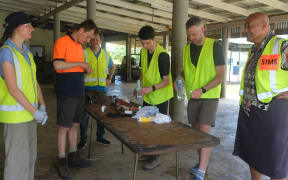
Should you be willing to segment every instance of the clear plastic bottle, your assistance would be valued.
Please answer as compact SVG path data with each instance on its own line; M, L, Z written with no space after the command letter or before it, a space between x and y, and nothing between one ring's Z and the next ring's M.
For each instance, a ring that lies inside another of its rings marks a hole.
M185 87L184 83L183 78L179 77L176 79L177 94L177 98L180 102L180 100L184 100L186 95L185 91Z
M139 92L141 88L141 84L140 80L137 80L136 94L136 97L138 101L141 100L142 97L139 95L138 96L138 92Z

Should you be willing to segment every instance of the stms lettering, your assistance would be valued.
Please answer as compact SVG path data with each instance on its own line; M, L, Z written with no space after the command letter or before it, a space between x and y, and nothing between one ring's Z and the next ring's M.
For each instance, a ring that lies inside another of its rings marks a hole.
M261 59L261 64L264 65L277 65L278 58L277 60L277 58L275 59L263 59L265 58Z

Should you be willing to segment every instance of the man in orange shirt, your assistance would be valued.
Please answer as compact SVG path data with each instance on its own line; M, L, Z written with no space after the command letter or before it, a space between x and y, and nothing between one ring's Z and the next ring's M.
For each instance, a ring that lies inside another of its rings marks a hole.
M60 177L66 179L70 179L72 176L68 167L77 167L84 168L92 166L90 162L81 158L77 151L77 131L79 124L83 119L84 115L85 102L84 95L84 71L89 74L92 72L91 68L88 64L84 62L84 57L82 44L89 42L90 40L98 30L96 24L91 20L86 20L76 27L75 31L70 34L60 38L55 43L54 47L53 64L56 71L56 84L57 106L57 125L59 126L58 133L58 164L57 169ZM68 155L68 163L65 155L66 147L66 140L67 134L70 147Z

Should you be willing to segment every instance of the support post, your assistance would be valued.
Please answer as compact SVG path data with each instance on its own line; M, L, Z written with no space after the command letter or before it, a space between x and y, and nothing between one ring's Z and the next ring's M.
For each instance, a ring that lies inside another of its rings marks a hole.
M53 30L54 36L54 44L56 41L60 36L61 29L60 22L60 12L56 13L54 15L54 32Z
M227 65L228 61L227 62L228 52L229 43L228 34L228 28L227 26L222 28L222 43L223 47L224 55L225 64ZM223 98L227 97L226 96L226 81L227 73L225 68L225 73L224 82L222 84L221 93L220 97Z
M179 74L183 71L182 63L183 59L183 49L187 42L186 32L186 28L185 25L188 18L188 14L189 0L178 0L173 2L173 11L172 24L173 22L172 37L171 64L172 78L174 82L178 75ZM177 95L174 95L174 98L171 99L170 104L170 114L173 120L180 122L184 122L184 110L185 112L184 104L184 100L180 101L177 100Z
M94 21L95 24L96 22L96 0L87 0L87 19L90 19Z
M126 41L126 60L127 76L127 82L131 81L132 79L132 75L131 60L131 38L129 34L128 35Z
M163 35L163 44L164 50L165 48L168 52L169 46L169 33L165 35Z

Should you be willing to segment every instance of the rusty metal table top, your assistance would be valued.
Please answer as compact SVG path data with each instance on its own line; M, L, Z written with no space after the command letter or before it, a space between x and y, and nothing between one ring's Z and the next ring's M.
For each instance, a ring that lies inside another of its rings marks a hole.
M138 120L127 117L111 118L105 116L109 112L115 112L114 107L106 107L104 114L100 109L102 106L94 104L90 104L86 106L86 111L95 119L103 124L105 128L109 131L132 151L140 155L149 155L166 153L171 152L175 152L206 147L216 146L220 143L220 139L211 135L201 132L195 129L177 122L167 123L163 124L145 123L138 122Z

